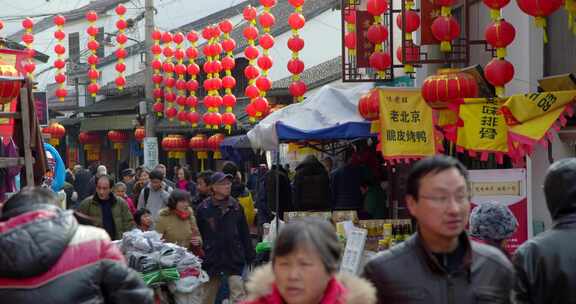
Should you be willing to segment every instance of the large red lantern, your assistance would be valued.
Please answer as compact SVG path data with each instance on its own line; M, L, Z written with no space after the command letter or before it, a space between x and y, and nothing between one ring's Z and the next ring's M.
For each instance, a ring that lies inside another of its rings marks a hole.
M451 69L443 69L438 72L438 75L433 75L426 78L422 86L422 95L425 100L432 108L439 109L446 108L452 104L458 104L462 98L473 98L478 97L479 89L476 80L472 75Z
M544 32L544 42L547 43L548 41L548 37L546 31L547 22L546 21L546 17L550 15L557 10L564 4L564 0L516 0L519 7L522 11L531 16L535 17L535 22L538 27L543 28Z
M185 137L181 135L172 134L164 137L161 143L162 149L168 153L168 158L179 159L184 159L186 155L186 151L188 148L188 141Z
M5 77L8 79L0 79L0 105L10 103L14 98L18 97L22 82L17 79L21 76L13 65L8 65L2 64L0 67L0 78Z
M514 27L508 22L502 19L493 23L486 28L485 33L485 39L492 47L497 49L497 54L498 58L502 58L506 56L506 49L514 40L516 32Z
M488 7L490 8L490 14L493 21L498 21L501 17L501 15L500 10L506 6L508 5L511 0L483 0L484 4Z
M380 105L379 107L380 99L380 89L374 88L365 94L361 96L358 105L358 111L363 118L369 121L374 121L379 120L380 113Z
M210 151L214 152L213 157L215 159L221 159L221 154L220 145L223 141L225 137L223 134L217 134L210 136L207 140L207 145Z
M412 33L419 29L420 25L420 17L418 13L414 11L410 10L406 10L406 27L404 30L407 34L406 39L408 40L412 40ZM398 28L403 29L403 15L399 14L396 19L396 23L398 27Z
M404 71L407 73L414 73L414 66L408 62L415 62L419 60L420 56L420 46L416 45L412 45L407 47L406 48L405 52L406 54L406 58L403 57L403 49L400 45L397 50L396 54L397 58L400 62L407 62L407 63L404 64Z
M128 143L130 137L129 132L112 130L107 133L108 140L109 139L113 144L114 151L115 149L117 153L117 159L120 159L121 153L124 148L126 143Z
M504 86L512 80L514 76L514 66L509 62L503 59L493 59L485 68L485 76L488 82L494 86L496 90L496 95L500 97L504 97Z
M60 142L60 139L63 138L66 132L65 128L60 124L55 122L51 124L47 127L43 128L42 133L49 135L49 143L54 146L58 146Z
M101 148L100 150L101 137L99 134L92 132L80 132L78 138L78 142L83 145L83 149L87 152L87 160L91 161L100 160L100 154Z
M388 10L388 1L386 0L368 0L366 7L367 7L367 11L374 16L378 16L383 14L384 12Z
M460 26L454 17L450 16L439 16L433 21L432 26L432 33L435 38L441 42L440 48L442 52L448 52L452 51L452 47L451 42L456 39L460 36Z
M206 136L202 134L198 134L190 139L189 144L189 148L196 153L197 158L202 161L201 162L201 171L204 171L204 160L208 158L207 147L207 140Z

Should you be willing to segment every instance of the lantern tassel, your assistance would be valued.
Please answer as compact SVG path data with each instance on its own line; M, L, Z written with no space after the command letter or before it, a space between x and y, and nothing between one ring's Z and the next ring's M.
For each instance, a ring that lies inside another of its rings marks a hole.
M497 96L498 97L502 97L500 98L504 97L505 93L505 88L502 86L498 86L496 87L495 88L495 92Z
M414 40L413 39L413 34L411 33L406 33L405 38L405 40L410 41Z
M441 9L441 16L451 16L451 7L447 6L442 6Z
M499 21L501 18L501 11L498 9L490 9L490 16L493 21Z
M414 67L414 66L410 64L406 64L405 66L404 64L404 72L408 74L413 73L415 72Z
M442 41L440 45L440 50L443 52L451 52L452 50L451 42L449 41Z
M547 44L549 40L548 39L547 31L546 30L547 22L545 17L536 17L535 19L535 23L537 27L542 28L543 30L544 43Z
M379 120L375 120L371 122L370 131L371 134L378 134L381 130L380 126L380 122Z
M496 54L499 59L502 59L506 57L507 53L507 52L506 48L497 48Z

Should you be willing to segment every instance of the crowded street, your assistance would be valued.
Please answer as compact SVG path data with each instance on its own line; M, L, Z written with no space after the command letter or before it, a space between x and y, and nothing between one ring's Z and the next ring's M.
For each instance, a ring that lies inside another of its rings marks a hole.
M576 304L576 247L572 242L576 237L576 0L171 0L30 0L18 2L0 0L0 229L0 303L208 304Z

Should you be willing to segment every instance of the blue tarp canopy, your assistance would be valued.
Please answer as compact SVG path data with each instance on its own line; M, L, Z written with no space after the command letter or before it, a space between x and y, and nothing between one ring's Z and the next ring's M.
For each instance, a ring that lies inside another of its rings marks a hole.
M276 124L276 132L279 140L282 141L316 140L345 140L349 139L370 137L370 122L350 122L336 125L332 127L314 130L303 130L283 124L281 121Z

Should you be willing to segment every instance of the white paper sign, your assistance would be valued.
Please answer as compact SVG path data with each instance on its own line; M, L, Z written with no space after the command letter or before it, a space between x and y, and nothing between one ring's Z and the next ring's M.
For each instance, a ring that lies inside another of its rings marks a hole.
M144 146L144 166L150 170L154 169L159 162L159 156L158 141L156 137L146 137L143 142Z

